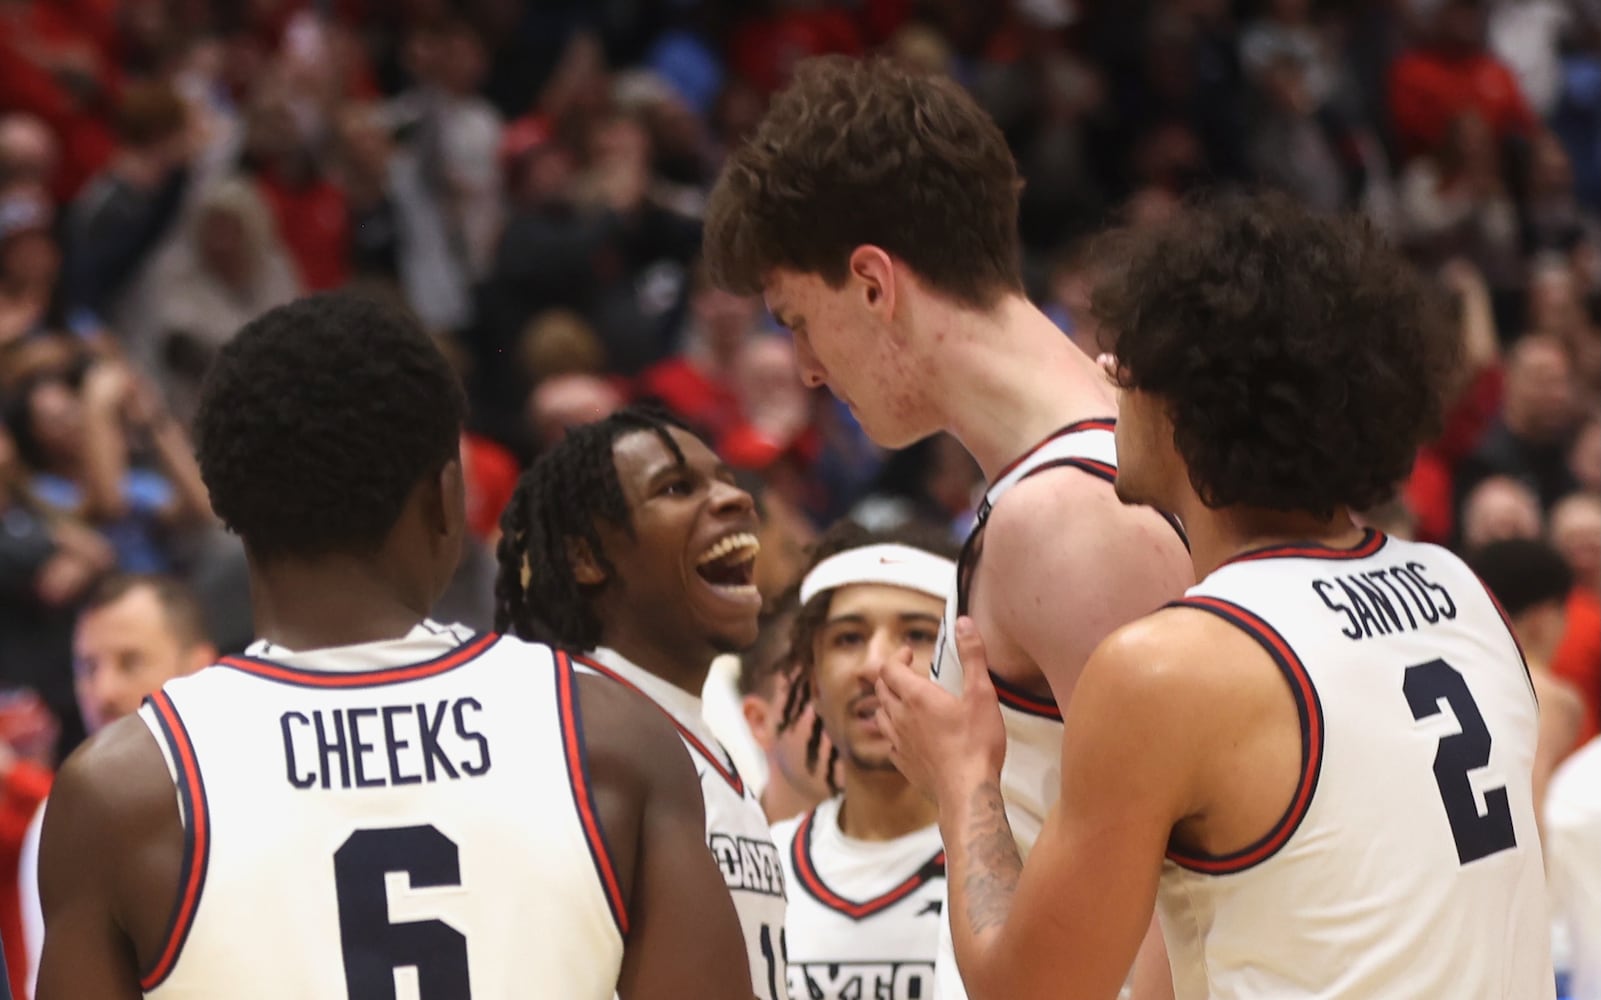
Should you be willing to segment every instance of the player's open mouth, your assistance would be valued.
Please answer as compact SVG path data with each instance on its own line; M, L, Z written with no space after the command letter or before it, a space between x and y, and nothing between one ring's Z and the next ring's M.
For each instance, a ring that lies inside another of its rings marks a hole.
M760 550L760 544L756 536L748 532L739 532L722 537L701 553L696 562L696 571L705 582L722 596L736 600L761 599L754 582L755 559Z

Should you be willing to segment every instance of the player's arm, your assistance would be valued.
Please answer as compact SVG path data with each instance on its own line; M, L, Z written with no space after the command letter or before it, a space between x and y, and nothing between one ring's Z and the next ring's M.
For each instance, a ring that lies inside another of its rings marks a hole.
M581 675L578 680L587 751L598 809L625 891L628 931L617 991L621 1000L673 1000L687 996L717 1000L750 1000L753 994L744 941L731 896L707 846L704 808L700 783L680 738L660 710L643 698L610 681Z
M175 897L182 836L175 792L163 758L151 734L140 720L130 717L113 725L77 750L63 766L52 788L41 835L38 884L45 925L45 939L40 961L36 1000L59 1000L140 998L140 965L132 923L149 915L133 915L124 903L136 895L164 914Z
M1088 473L1055 470L1024 479L996 506L986 525L979 569L987 619L986 636L998 658L1006 648L1020 651L1043 672L1057 704L1066 712L1080 672L1092 652L1114 631L1178 598L1193 582L1193 566L1177 530L1152 509L1124 505L1108 487Z
M1006 743L982 645L965 620L956 637L965 667L963 696L958 699L911 671L904 659L886 669L880 683L881 710L900 766L916 784L935 793L946 850L951 922L959 968L971 1000L1028 1000L1033 997L1115 999L1151 922L1158 878L1174 824L1200 811L1196 765L1217 733L1227 733L1226 707L1207 714L1194 711L1201 698L1216 703L1170 650L1181 648L1149 621L1127 628L1098 649L1086 666L1065 722L1061 794L1024 866L1007 821L998 781Z

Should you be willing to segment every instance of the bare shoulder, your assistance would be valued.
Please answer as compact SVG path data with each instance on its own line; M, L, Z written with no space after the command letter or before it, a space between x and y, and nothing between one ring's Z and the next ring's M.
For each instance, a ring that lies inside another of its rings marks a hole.
M678 733L665 713L644 696L604 677L579 672L576 677L585 746L592 768L601 769L601 774L628 783L641 793L653 782L682 780L686 771L693 780L694 771Z
M1124 505L1103 480L1072 470L1058 470L1023 480L996 505L986 522L976 601L981 626L998 634L997 672L1020 684L1043 676L1058 704L1065 707L1088 655L1112 632L1180 597L1192 581L1192 564L1177 530L1153 509Z
M97 839L114 839L122 835L137 836L162 828L176 829L180 825L175 788L165 759L154 735L138 716L130 716L116 722L84 743L63 764L52 787L43 835L48 846L52 828L64 825L69 820L90 822Z
M1288 691L1279 669L1257 638L1229 621L1201 609L1179 605L1163 609L1114 631L1092 654L1083 671L1080 689L1096 693L1093 699L1104 708L1110 701L1140 714L1157 716L1171 723L1220 733L1249 722L1261 712L1282 709Z
M1041 560L1081 561L1085 556L1131 558L1138 564L1171 579L1180 591L1192 581L1192 568L1187 550L1174 526L1153 508L1124 504L1106 482L1089 473L1071 469L1052 470L1023 479L993 509L985 525L985 556L1024 568Z

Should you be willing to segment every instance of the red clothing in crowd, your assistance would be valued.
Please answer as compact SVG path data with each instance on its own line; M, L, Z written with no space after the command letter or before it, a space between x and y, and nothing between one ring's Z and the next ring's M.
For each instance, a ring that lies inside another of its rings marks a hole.
M1481 371L1453 405L1447 416L1440 439L1421 450L1403 490L1405 504L1417 520L1417 539L1442 545L1451 542L1454 530L1454 466L1463 458L1472 453L1500 409L1503 391L1503 370L1498 364Z
M18 760L0 784L0 932L12 995L20 998L29 996L28 972L29 964L22 923L19 883L21 845L38 809L48 794L53 778L52 772L27 760Z
M1552 659L1551 672L1572 684L1582 697L1585 713L1578 746L1601 734L1601 597L1591 590L1576 587L1567 604L1567 621L1563 639Z
M1477 111L1498 138L1532 132L1538 123L1510 69L1487 52L1455 56L1429 50L1415 50L1402 55L1391 67L1389 82L1390 109L1395 132L1405 157L1425 153L1438 147L1452 121L1463 112Z
M26 112L38 116L54 133L60 145L59 167L51 195L60 203L68 203L81 187L109 161L116 147L116 138L108 123L119 83L116 55L116 0L38 0L0 13L0 112ZM77 97L49 63L69 59L73 65L87 69L100 92L88 103Z
M497 529L501 514L515 490L520 471L516 458L507 450L487 439L469 433L463 435L462 443L468 527L478 539L488 541Z
M712 378L681 356L672 356L650 367L639 377L634 394L658 400L672 412L702 432L713 442L732 429L743 417L739 398L732 385Z
M304 184L291 184L271 170L264 170L258 178L259 188L272 210L280 237L296 263L303 287L309 292L328 290L343 286L349 277L349 223L346 196L338 186L319 176Z

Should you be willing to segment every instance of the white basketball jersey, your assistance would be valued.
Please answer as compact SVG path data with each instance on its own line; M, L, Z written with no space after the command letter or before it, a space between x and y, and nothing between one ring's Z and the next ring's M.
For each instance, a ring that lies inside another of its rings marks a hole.
M1256 843L1224 857L1170 850L1161 878L1158 905L1179 998L1480 998L1546 1000L1554 995L1549 912L1531 788L1538 711L1522 656L1494 600L1460 560L1441 548L1390 539L1371 531L1349 551L1307 544L1261 550L1235 558L1193 588L1181 604L1218 616L1254 637L1279 666L1302 715L1301 778L1290 806L1276 826Z
M891 841L872 842L846 838L839 826L840 798L832 798L804 815L775 825L772 833L790 885L800 887L790 898L786 930L791 1000L927 1000L933 996L933 969L944 898L945 858L937 826L932 825Z
M754 988L758 1000L785 1000L787 978L783 931L786 918L785 878L762 806L702 717L700 698L657 677L612 650L600 647L591 654L574 657L576 669L606 676L639 692L664 710L675 725L699 774L705 803L708 844L732 895L744 934Z
M1559 919L1567 933L1570 946L1573 1000L1601 1000L1601 737L1595 737L1565 760L1551 780L1545 806L1546 814L1545 832L1551 884Z
M163 688L139 712L161 745L177 789L186 838L180 890L166 946L140 983L147 995L163 1000L311 998L452 1000L554 996L605 1000L613 995L622 959L627 915L588 787L574 671L549 648L426 621L400 640L294 653L264 643Z

